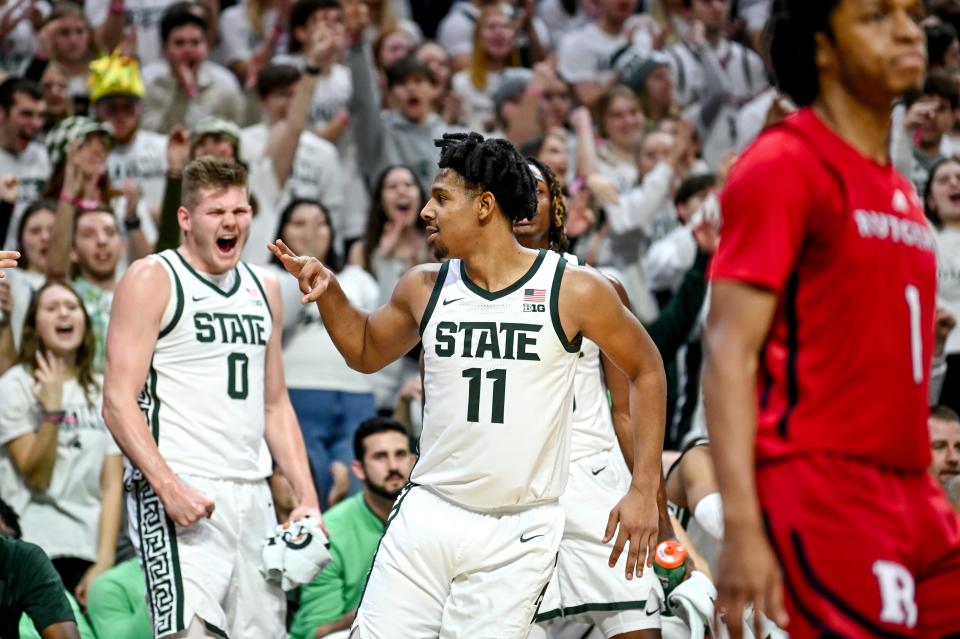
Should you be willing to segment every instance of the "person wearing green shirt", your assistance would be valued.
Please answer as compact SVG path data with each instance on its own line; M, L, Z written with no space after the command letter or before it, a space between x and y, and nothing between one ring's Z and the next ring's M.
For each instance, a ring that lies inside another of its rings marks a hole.
M48 557L39 546L20 540L19 518L10 506L0 498L0 637L7 639L19 639L21 627L30 630L35 628L36 636L46 639L80 639L74 614L67 599L63 583ZM22 615L26 622L21 624Z
M98 635L94 631L90 624L84 616L76 599L70 593L65 591L66 598L70 608L74 615L79 639L98 639ZM63 635L49 635L45 634L41 635L37 630L35 624L25 612L21 617L19 627L19 639L47 639L48 636L59 637L73 637L69 634ZM103 637L109 637L113 635L108 634ZM49 631L45 628L44 633Z
M353 443L354 451L353 472L363 484L363 491L339 504L324 513L324 521L329 534L331 561L315 579L301 588L300 606L290 629L290 639L313 639L348 630L358 607L379 542L385 530L386 521L394 502L407 482L415 460L407 432L399 422L388 418L376 417L363 422L356 431Z
M126 639L152 639L153 634L149 610L147 605L145 581L139 559L135 557L119 564L99 576L92 585L88 595L87 610L91 623L100 637L122 637Z

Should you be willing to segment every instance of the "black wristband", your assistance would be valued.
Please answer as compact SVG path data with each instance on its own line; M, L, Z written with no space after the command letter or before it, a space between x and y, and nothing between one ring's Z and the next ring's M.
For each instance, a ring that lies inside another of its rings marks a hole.
M316 67L306 64L304 68L304 72L308 75L316 76L320 75L321 71L320 67Z
M124 226L127 231L132 231L141 228L142 221L138 216L133 218L124 218Z

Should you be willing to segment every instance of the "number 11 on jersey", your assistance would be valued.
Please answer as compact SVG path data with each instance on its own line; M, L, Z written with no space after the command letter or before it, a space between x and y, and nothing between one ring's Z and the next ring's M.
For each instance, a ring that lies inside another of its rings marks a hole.
M506 369L493 369L486 372L485 378L493 380L493 392L490 422L504 424L504 404L506 385ZM469 380L468 393L467 422L479 422L481 391L483 371L479 368L470 368L462 371L462 377Z

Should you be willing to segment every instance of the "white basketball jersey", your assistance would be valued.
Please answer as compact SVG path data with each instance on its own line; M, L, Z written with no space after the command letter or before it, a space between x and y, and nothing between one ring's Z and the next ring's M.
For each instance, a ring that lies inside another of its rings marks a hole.
M525 507L557 499L564 491L569 470L569 444L572 409L572 388L580 338L569 343L561 327L558 303L559 288L566 263L558 254L542 250L527 273L510 287L492 294L471 282L460 259L443 264L420 325L424 358L424 412L419 459L411 475L411 481L430 488L442 496L469 509L485 511Z
M608 450L615 445L615 436L607 390L604 382L599 347L590 340L584 339L582 345L575 374L574 387L573 423L571 439L571 459L576 460ZM577 255L567 253L562 256L571 264L581 264Z
M235 267L232 285L224 291L194 270L177 251L170 249L154 257L167 269L171 280L171 300L158 339L140 404L163 457L175 472L220 479L251 480L264 478L270 474L271 462L264 438L264 385L266 349L272 332L272 314L260 279L248 264L241 262Z

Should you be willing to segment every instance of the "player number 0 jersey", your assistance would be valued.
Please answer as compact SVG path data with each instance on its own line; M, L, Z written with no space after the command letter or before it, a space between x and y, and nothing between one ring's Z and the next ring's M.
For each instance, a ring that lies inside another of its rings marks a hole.
M267 345L272 332L272 318L264 289L253 268L242 262L235 267L232 284L228 290L222 290L193 269L176 250L167 250L155 256L169 273L171 285L171 299L163 321L140 404L163 457L175 472L222 479L247 480L262 479L270 474L270 457L264 441L264 377Z
M524 507L557 499L565 488L570 458L569 446L573 398L572 389L580 339L569 343L560 325L558 295L566 261L554 252L541 251L527 273L512 285L493 294L471 282L461 261L451 260L443 265L420 325L424 357L424 423L420 443L420 456L410 479L467 508L484 511Z

